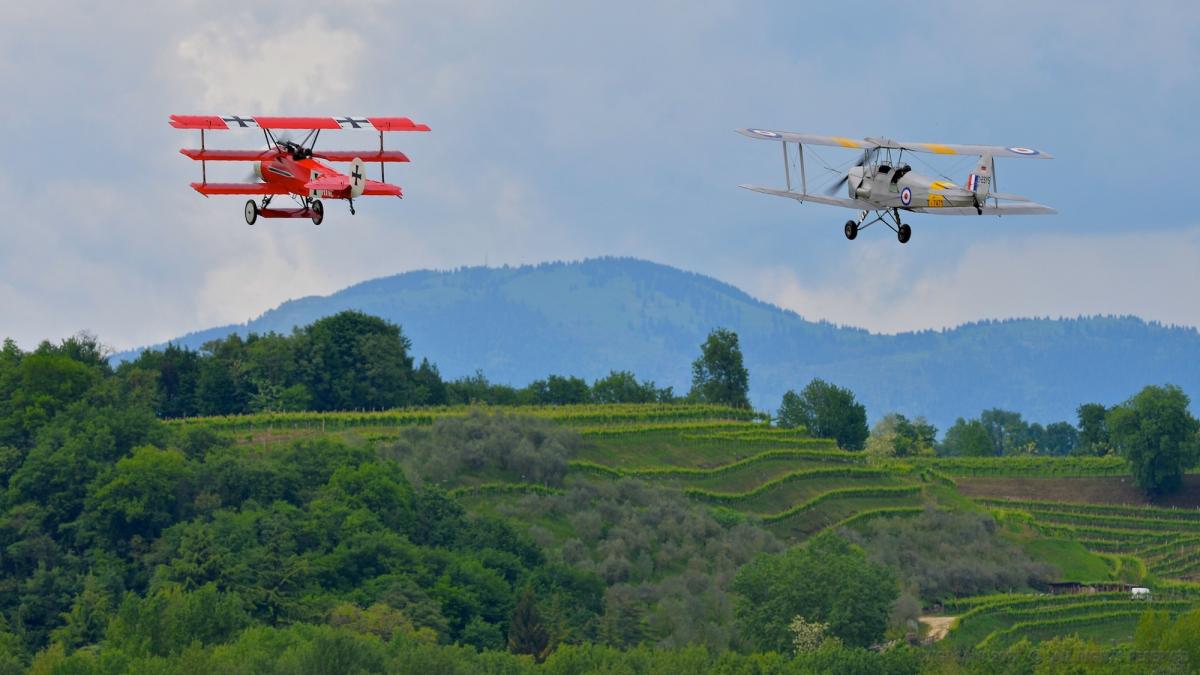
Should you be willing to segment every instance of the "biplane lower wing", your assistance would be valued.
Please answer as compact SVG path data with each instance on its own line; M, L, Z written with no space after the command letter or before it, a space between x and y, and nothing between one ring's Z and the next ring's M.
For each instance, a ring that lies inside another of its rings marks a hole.
M931 207L911 208L907 210L919 213L942 215L956 215L961 216L968 215L1043 215L1056 214L1057 210L1052 207L1037 203L1027 201L1013 204L994 204L981 206L982 214L973 206L957 207Z
M877 210L879 207L865 201L861 200L821 195L817 195L794 191L783 190L753 185L744 184L737 187L765 194L788 198L803 202L810 202L861 210Z
M286 188L265 182L263 183L190 183L191 187L205 196L213 195L285 195L290 193Z

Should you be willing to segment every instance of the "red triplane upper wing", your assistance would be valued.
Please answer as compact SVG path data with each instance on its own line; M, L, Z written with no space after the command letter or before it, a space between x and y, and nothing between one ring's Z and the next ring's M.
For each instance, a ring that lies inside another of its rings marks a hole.
M221 130L244 128L265 129L320 130L331 129L369 129L381 132L421 131L431 131L427 125L416 123L406 117L324 116L304 117L254 116L226 115L170 115L170 126L182 129Z
M214 161L264 161L271 160L282 153L277 150L223 150L186 148L179 151L193 160ZM381 151L377 150L343 151L329 150L313 152L312 157L332 161L351 161L356 158L361 158L364 162L373 163L385 162L394 163L410 162L409 158L402 152L389 150Z

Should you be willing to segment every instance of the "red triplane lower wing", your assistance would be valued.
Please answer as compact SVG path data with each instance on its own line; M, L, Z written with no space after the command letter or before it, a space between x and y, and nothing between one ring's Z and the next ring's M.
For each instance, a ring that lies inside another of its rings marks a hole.
M170 115L170 125L179 129L224 130L241 128L306 130L327 129L372 129L380 132L431 131L427 125L416 123L406 117L326 116L298 117L221 115Z
M190 184L193 189L207 196L212 195L284 195L291 194L289 190L277 184L265 183L194 183Z
M306 188L313 191L324 191L338 193L349 190L351 177L343 175L332 175L322 177L304 184ZM402 197L402 191L399 186L367 179L363 192L363 196L391 196Z

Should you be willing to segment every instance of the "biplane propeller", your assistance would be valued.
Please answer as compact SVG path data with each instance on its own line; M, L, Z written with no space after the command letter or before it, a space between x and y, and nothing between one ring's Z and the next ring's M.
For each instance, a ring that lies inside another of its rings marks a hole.
M410 161L404 153L384 149L384 132L429 131L429 127L405 117L282 117L222 115L170 115L171 127L200 130L200 149L180 149L185 156L201 162L202 181L190 184L192 188L204 195L262 195L261 204L252 199L245 203L244 213L247 224L253 225L258 218L310 218L317 226L323 221L324 207L321 199L347 199L351 215L355 214L354 200L364 196L402 196L401 187L386 182L385 164ZM378 131L380 149L354 151L316 150L315 146L321 130L364 129ZM206 148L205 131L255 128L262 131L267 146L265 150L216 150ZM210 183L207 179L207 161L252 162L253 180L243 183ZM298 208L268 208L275 195L290 195L298 204ZM366 179L365 162L380 163L381 181ZM282 130L306 131L306 135L298 141L278 137L275 132ZM342 173L321 162L350 162L349 173Z
M947 215L1018 215L1055 214L1056 210L1018 195L996 192L994 157L1051 159L1052 155L1032 148L908 142L879 138L853 139L842 137L813 135L749 128L736 131L751 138L781 142L783 149L786 190L745 184L740 187L765 194L859 210L858 220L847 220L843 229L847 239L855 239L859 231L879 221L893 230L902 244L911 238L911 226L901 222L901 211ZM823 194L809 193L804 148L805 144L858 149L863 151L858 161ZM979 157L962 187L947 179L926 176L913 171L903 160L905 152ZM800 174L799 190L793 189L789 143L796 143ZM847 197L833 196L845 188Z

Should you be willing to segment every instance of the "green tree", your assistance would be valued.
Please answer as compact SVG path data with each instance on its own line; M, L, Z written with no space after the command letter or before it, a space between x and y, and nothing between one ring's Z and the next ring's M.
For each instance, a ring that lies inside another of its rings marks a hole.
M413 374L415 392L413 396L414 402L418 402L424 405L445 405L447 401L447 393L445 384L436 365L431 363L427 358L423 358L419 366Z
M1040 448L1044 454L1059 456L1074 454L1079 443L1079 431L1066 420L1046 425Z
M737 333L727 329L719 328L712 331L701 346L701 355L692 364L692 386L689 397L704 402L721 404L737 407L749 407L748 392L749 373L744 366Z
M550 645L550 636L538 613L532 589L527 586L523 591L510 619L507 642L509 651L515 654L527 654L533 656L536 662L542 662L549 653Z
M1105 418L1113 448L1129 462L1135 482L1147 494L1153 496L1168 494L1177 491L1181 485L1184 471L1195 464L1200 448L1200 440L1197 435L1200 424L1188 411L1189 399L1179 387L1167 386L1148 386L1132 398L1112 409Z
M886 568L868 561L861 549L832 534L825 534L779 554L762 554L741 568L731 586L740 596L736 611L738 622L743 634L760 650L791 651L794 636L789 627L797 614L809 620L829 624L829 633L849 645L865 647L878 642L883 636L891 606L899 594L896 580Z
M911 420L899 413L891 413L880 420L873 428L866 444L866 450L868 454L881 458L929 455L935 454L936 428L922 417Z
M192 470L182 452L175 450L163 450L150 446L136 448L131 456L120 460L108 480L99 482L88 499L84 519L85 529L99 537L114 542L124 541L135 535L151 541L165 527L181 519L190 504L189 495Z
M1022 418L1021 413L994 408L982 412L979 419L989 436L996 455L1033 454L1037 442L1032 438L1029 426ZM1035 443L1033 447L1028 447L1031 442Z
M413 358L408 354L412 344L397 325L357 311L344 311L316 322L300 331L298 350L306 361L305 382L313 397L313 407L318 410L335 410L385 408L407 405L413 402Z
M1079 422L1079 434L1077 452L1081 454L1094 455L1107 455L1111 449L1111 443L1106 419L1109 411L1104 405L1097 403L1088 403L1079 406L1077 410Z
M862 450L869 435L865 407L856 401L853 392L819 379L813 379L798 395L790 390L784 395L778 414L779 425L783 427L804 427L812 436L835 439L841 448L849 450Z
M648 403L662 400L661 390L657 389L654 382L650 381L639 383L633 373L628 371L610 371L609 375L594 382L591 388L592 400L596 403Z
M986 428L978 419L966 420L960 417L955 422L946 432L942 444L943 454L954 456L992 456L997 454Z

